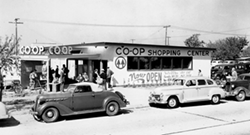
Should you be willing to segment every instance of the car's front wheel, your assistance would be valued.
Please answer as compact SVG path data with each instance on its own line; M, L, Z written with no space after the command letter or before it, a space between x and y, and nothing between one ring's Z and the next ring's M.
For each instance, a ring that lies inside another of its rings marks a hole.
M171 97L168 99L168 103L167 104L169 108L174 108L178 107L179 103L177 98L175 97Z
M106 107L106 114L110 116L114 116L114 115L118 114L118 113L120 110L120 108L117 102L113 102L113 101L109 103L108 104Z
M246 97L246 95L244 91L242 90L235 96L237 97L235 97L237 101L244 101Z
M57 109L52 107L48 108L44 111L44 112L42 116L42 118L46 123L55 122L58 118L59 117L59 113Z
M211 101L213 104L219 104L220 102L220 96L218 95L213 95Z

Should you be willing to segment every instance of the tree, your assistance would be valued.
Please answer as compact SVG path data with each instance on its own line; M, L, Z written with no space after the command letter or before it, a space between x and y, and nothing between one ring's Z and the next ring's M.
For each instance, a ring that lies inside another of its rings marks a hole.
M241 53L243 48L249 44L247 43L249 43L245 37L229 37L225 39L222 39L218 40L213 43L210 41L211 42L207 44L207 47L214 48L216 48L216 52L215 50L212 54L212 58L215 59L225 60L230 59L235 59L240 57Z
M188 47L204 47L204 44L203 46L204 42L205 41L200 41L198 37L200 34L193 34L193 35L184 41L185 45Z
M247 47L242 50L241 56L244 57L250 57L250 46Z
M20 37L17 42L16 40L15 42L14 38L15 40L14 36L9 37L7 36L4 41L0 38L0 75L8 73L13 74L15 72L20 73L20 57L18 55L18 50L16 53L16 48L15 48L18 44L20 40ZM0 89L0 101L2 101L2 89Z

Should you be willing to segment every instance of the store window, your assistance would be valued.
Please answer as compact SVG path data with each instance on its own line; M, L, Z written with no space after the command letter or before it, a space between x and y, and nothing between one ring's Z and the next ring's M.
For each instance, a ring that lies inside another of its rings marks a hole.
M181 68L186 69L192 69L192 57L184 57L182 63L183 67Z
M139 69L150 69L150 57L139 57Z
M138 64L139 60L139 57L132 57L128 56L128 66L127 64L128 70L134 70L139 69L139 62Z
M170 57L162 57L162 69L171 69L172 62L172 58Z
M162 58L158 57L152 57L150 58L151 62L151 69L161 69L161 62Z
M173 69L181 69L182 67L182 59L184 59L180 57L177 57L173 58L172 70Z
M193 61L192 57L144 57L132 56L128 56L128 64L127 69L130 70L158 70L162 69L175 70L192 69L192 61Z

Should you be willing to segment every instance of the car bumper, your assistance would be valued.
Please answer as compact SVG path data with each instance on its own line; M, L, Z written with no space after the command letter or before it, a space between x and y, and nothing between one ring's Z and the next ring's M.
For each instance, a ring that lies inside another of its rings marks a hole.
M236 96L238 94L235 92L226 92L225 97L229 97Z
M7 119L11 117L8 113L7 115L4 115L0 116L0 120L3 119Z
M39 113L35 111L33 106L30 111L30 114L33 116L35 120L40 121L41 121L41 117L37 114Z
M130 105L130 102L128 100L124 99L124 101L123 101L126 105Z
M149 97L148 101L149 103L160 104L166 104L168 102L160 99L157 99L153 97Z

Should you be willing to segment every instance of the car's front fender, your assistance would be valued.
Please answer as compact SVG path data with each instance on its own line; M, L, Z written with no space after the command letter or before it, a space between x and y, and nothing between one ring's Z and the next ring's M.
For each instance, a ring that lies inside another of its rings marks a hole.
M59 112L59 114L63 116L63 115L73 113L73 111L69 108L68 107L61 104L57 102L47 102L39 106L36 110L38 116L42 116L42 115L45 110L46 109L50 107L52 107L56 108Z
M233 90L232 91L234 95L238 95L239 92L243 90L246 94L247 93L247 89L244 87L237 87Z

